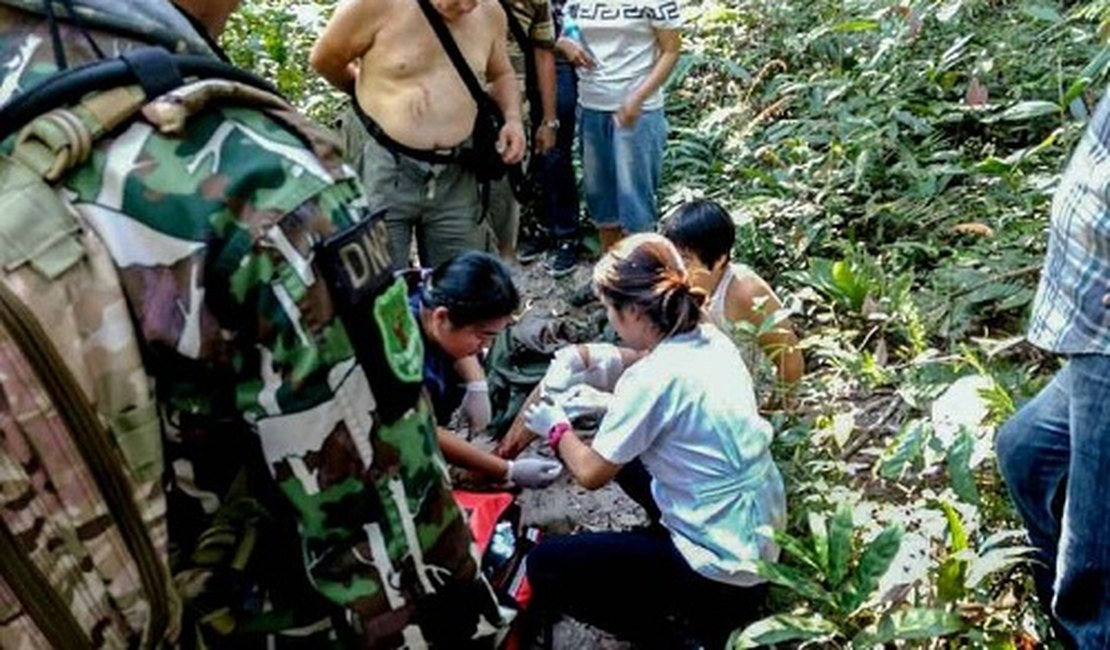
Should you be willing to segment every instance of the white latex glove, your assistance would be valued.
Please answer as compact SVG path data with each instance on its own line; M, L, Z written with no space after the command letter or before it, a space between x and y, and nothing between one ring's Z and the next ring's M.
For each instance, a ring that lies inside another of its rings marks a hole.
M569 426L570 421L566 413L560 405L550 400L541 400L532 404L525 410L524 423L527 428L545 438L554 426L560 423L565 423Z
M624 369L624 366L620 351L615 345L606 343L592 343L583 346L573 345L562 348L556 352L543 382L545 394L562 392L577 384L585 383L597 389L608 392L612 391ZM584 354L579 348L584 348Z
M556 399L562 407L568 418L573 421L580 417L589 415L603 416L607 411L608 406L613 398L612 393L605 392L586 384L579 384L558 395Z
M482 431L489 425L492 415L492 409L489 397L489 389L487 381L482 380L465 383L466 392L460 405L469 423L471 431Z
M583 380L582 376L586 368L585 361L579 352L577 345L570 345L557 350L542 381L544 394L562 392Z
M507 480L515 485L526 488L545 488L555 481L561 474L563 467L561 463L557 461L539 458L522 458L508 461Z

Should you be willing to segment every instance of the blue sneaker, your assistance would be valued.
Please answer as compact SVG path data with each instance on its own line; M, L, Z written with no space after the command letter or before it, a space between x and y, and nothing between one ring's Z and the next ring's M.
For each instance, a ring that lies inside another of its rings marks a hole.
M573 272L578 263L578 247L575 241L561 241L557 246L549 255L545 261L545 265L551 275L556 278L565 276Z
M547 240L540 238L529 238L524 240L518 245L517 254L517 258L521 264L528 264L533 262L547 254L549 250L549 246Z

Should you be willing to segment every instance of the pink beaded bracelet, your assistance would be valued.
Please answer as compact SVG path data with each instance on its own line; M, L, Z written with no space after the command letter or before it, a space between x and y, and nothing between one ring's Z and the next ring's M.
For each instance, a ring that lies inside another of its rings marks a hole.
M558 455L558 445L564 435L572 430L572 428L570 424L566 422L560 422L552 426L547 435L547 440L549 445L554 452Z

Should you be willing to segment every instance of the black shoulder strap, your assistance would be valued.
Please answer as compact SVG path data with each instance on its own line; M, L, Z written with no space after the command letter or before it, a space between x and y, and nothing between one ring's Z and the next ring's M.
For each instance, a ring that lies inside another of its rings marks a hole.
M506 15L509 27L512 34L522 51L527 56L532 44L530 38L517 18L508 0L499 0L501 6Z
M4 140L38 116L56 108L77 102L86 94L137 83L142 87L148 98L152 99L183 84L186 78L220 78L247 84L273 94L279 94L273 86L250 73L208 56L173 54L161 47L148 47L131 51L119 57L98 60L54 74L36 86L16 96L0 109L0 141Z
M432 6L430 0L417 0L426 17L439 39L443 48L478 106L484 110L492 100L480 83L461 52L457 44L437 10Z
M539 97L535 58L533 50L533 42L517 18L508 0L499 0L507 19L510 30L522 53L525 65L525 90L527 98L534 108L538 108Z

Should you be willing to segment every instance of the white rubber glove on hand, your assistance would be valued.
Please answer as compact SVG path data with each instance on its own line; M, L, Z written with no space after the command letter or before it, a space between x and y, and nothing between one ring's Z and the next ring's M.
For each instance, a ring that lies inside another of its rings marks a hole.
M526 488L545 488L555 481L561 475L563 467L561 463L557 461L539 458L522 458L508 461L507 480L515 485Z
M475 432L484 430L490 423L492 416L492 409L489 396L489 388L486 380L469 382L465 384L466 391L462 401L461 407L470 426L471 431Z
M586 384L579 384L561 394L556 398L567 416L572 421L584 416L602 416L606 413L609 404L613 398L613 394L595 388Z
M527 428L545 438L548 434L557 424L562 423L569 425L570 421L562 407L558 404L550 400L541 400L532 404L525 410L524 423Z
M583 374L586 369L585 361L579 352L579 345L570 345L556 351L543 380L543 393L558 393L566 390L575 384L584 380Z
M624 365L620 350L615 345L606 343L592 343L584 345L573 345L562 348L556 352L543 382L544 394L562 392L577 384L584 383L603 391L612 392L620 376L624 370Z
M599 390L612 393L625 368L621 352L617 346L609 343L593 343L586 346L589 358L587 362L588 367L586 383Z

